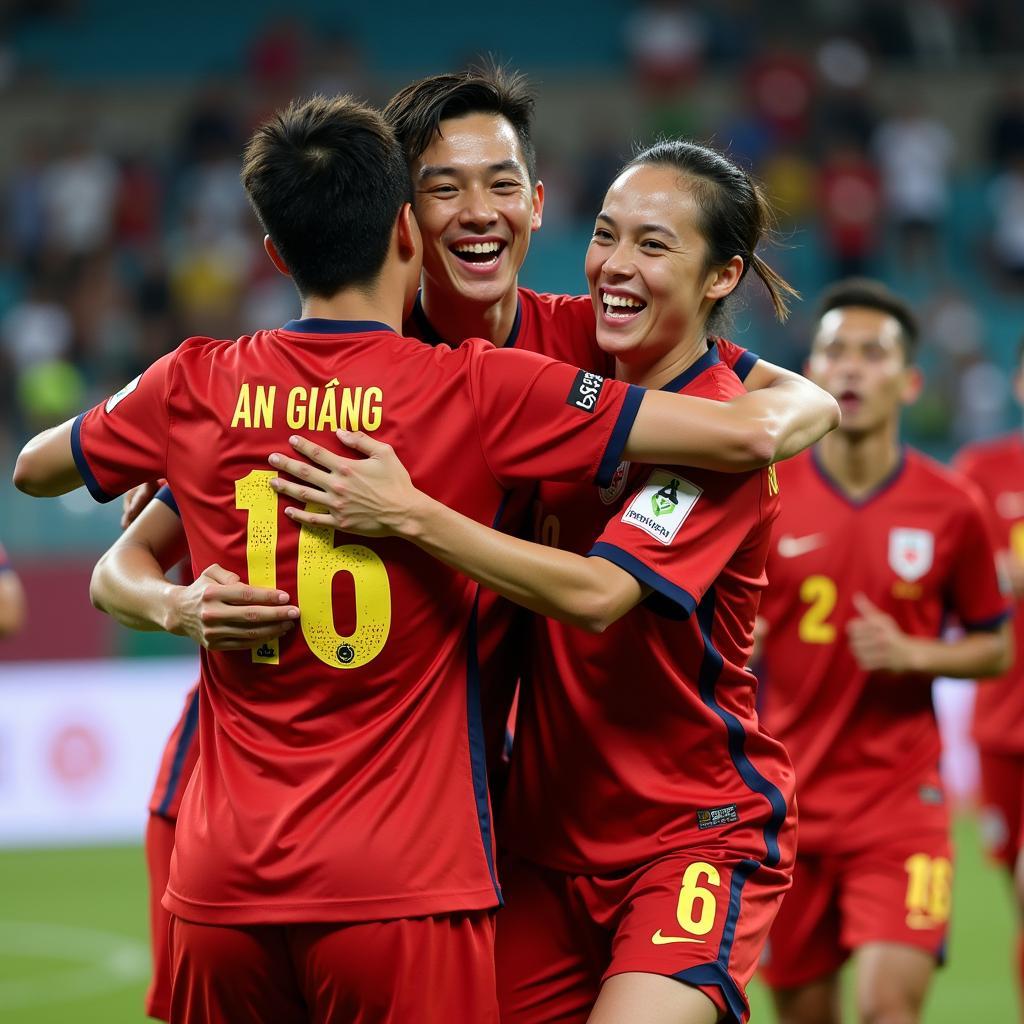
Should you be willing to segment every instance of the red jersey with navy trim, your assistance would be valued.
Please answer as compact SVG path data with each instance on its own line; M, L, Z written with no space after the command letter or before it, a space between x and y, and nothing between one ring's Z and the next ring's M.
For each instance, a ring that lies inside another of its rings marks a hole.
M498 904L479 715L475 584L400 540L351 538L327 528L296 527L270 484L269 452L289 450L287 439L295 431L336 449L335 427L360 428L395 446L419 487L480 522L493 523L509 486L540 477L583 480L611 478L642 397L642 391L526 352L503 352L480 340L432 349L375 323L307 319L232 342L194 338L158 361L125 389L77 419L71 436L77 464L93 495L104 500L144 480L166 477L178 503L195 568L217 562L255 585L280 587L298 599L301 627L253 652L201 652L199 764L183 797L165 908L192 921L232 924L383 919L489 908Z
M1024 562L1024 436L1017 432L1007 436L966 447L958 454L954 466L978 486L983 495L996 550L1011 553ZM975 742L985 750L1018 754L1024 752L1024 617L1021 600L1016 600L1014 625L1016 654L1013 668L1001 679L983 681L977 688L972 729Z
M759 863L789 863L794 838L791 819L792 771L784 748L761 727L755 707L755 677L745 669L778 499L774 469L738 474L621 465L611 485L601 490L564 484L541 484L536 539L564 549L612 561L652 590L649 597L598 636L553 620L536 618L528 683L522 692L511 778L500 829L501 843L523 858L568 872L600 874L647 861L679 849L724 844ZM743 393L742 385L714 348L665 389L723 401Z
M858 614L852 600L858 592L894 618L902 631L914 637L940 637L949 611L968 629L995 629L1007 616L979 497L967 480L912 449L904 449L898 469L871 495L856 502L840 492L811 450L779 466L779 479L785 498L768 564L769 585L760 609L768 627L760 667L763 715L772 731L785 743L793 759L798 783L801 852L858 850L913 829L944 828L948 820L939 775L940 740L932 705L932 678L860 670L846 640L846 626Z

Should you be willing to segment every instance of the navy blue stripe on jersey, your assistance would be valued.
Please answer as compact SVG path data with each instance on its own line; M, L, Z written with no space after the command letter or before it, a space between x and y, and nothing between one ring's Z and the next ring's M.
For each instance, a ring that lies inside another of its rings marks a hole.
M193 693L190 701L187 707L164 794L157 808L156 813L166 817L175 793L182 781L181 776L184 763L189 748L193 740L198 724L198 718L199 696L197 688Z
M518 298L516 313L512 327L503 347L508 348L514 347L519 337L522 319L522 305L521 298Z
M597 486L606 487L611 484L612 478L622 459L623 452L637 415L645 393L645 388L630 384L598 469L595 481Z
M674 393L680 391L708 369L722 362L717 346L712 345L702 356L679 375L661 387L660 390Z
M466 339L459 339L453 343L444 338L437 330L427 316L422 304L422 292L418 292L416 297L411 316L417 327L421 340L433 346L444 344L456 346ZM502 347L511 348L515 346L520 334L522 319L522 300L518 297L516 312L512 327Z
M180 517L180 510L169 486L165 484L161 486L154 496L156 500L163 502L170 510Z
M71 445L74 462L89 492L97 502L106 503L114 500L115 496L107 494L99 484L86 459L81 442L81 426L85 413L81 413L74 421L71 433Z
M733 367L733 371L740 381L745 381L750 372L759 360L760 357L755 353L748 350L743 353L736 362Z
M280 330L288 332L302 334L323 334L327 335L373 333L381 332L396 333L393 328L381 322L375 321L336 320L321 318L306 318L288 321Z
M997 615L986 619L974 621L961 621L962 628L969 632L992 632L998 630L1010 617L1012 613L1011 609L1007 608Z
M745 752L746 735L742 722L718 703L715 691L725 661L713 645L712 632L716 611L715 587L711 586L697 608L697 616L704 643L704 652L698 676L698 687L703 702L726 724L729 754L743 782L753 791L765 797L771 808L771 815L763 831L766 852L765 863L771 867L778 866L780 859L779 834L787 816L787 808L784 796L778 788L758 772Z
M644 602L650 610L667 618L678 620L689 618L697 607L697 602L689 592L666 579L630 553L615 545L599 540L588 553L586 557L601 557L618 566L653 591Z

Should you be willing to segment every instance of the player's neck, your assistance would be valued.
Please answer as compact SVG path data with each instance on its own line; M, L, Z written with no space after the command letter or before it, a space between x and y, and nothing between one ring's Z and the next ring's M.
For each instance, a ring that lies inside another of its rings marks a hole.
M632 362L626 363L616 359L616 379L651 389L659 389L679 376L708 352L708 342L706 336L702 335L687 344L677 346L652 362Z
M384 324L398 333L402 333L403 311L402 291L398 288L379 287L367 290L352 288L342 290L329 298L307 297L302 301L301 317L306 318L317 318L348 321L376 321Z
M468 338L483 338L498 347L504 346L512 331L518 310L518 288L514 287L497 302L489 304L474 304L462 298L454 300L450 294L446 295L431 287L430 282L424 279L421 294L421 304L426 317L439 336L451 344L456 345Z
M822 439L817 446L817 452L821 465L836 484L852 498L860 498L869 494L885 481L895 470L901 458L901 450L898 435L898 424L894 423L882 430L860 435L844 433L840 430L834 431Z

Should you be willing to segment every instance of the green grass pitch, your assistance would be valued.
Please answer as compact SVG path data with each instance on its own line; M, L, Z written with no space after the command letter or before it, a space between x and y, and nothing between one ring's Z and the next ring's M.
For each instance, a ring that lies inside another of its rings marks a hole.
M7 1024L124 1024L143 1021L141 1005L148 974L145 868L141 847L119 847L61 850L0 852L0 1020ZM1011 972L1013 956L1013 919L1006 880L982 860L973 823L966 818L957 825L957 872L949 967L939 973L925 1015L926 1024L962 1024L967 1020L1009 1022L1018 1019ZM752 991L752 1022L768 1024L774 1019L763 990Z

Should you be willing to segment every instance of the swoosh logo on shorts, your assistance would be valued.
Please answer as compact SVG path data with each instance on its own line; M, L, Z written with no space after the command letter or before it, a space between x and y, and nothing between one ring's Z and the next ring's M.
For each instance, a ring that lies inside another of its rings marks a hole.
M693 938L677 936L666 936L662 934L661 929L658 929L653 935L651 940L652 944L659 945L678 943L696 943L703 944L705 940Z
M801 537L783 536L778 541L777 549L780 556L784 558L795 558L811 552L822 546L826 540L825 536L819 533Z

